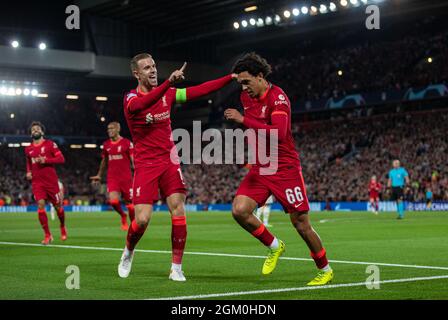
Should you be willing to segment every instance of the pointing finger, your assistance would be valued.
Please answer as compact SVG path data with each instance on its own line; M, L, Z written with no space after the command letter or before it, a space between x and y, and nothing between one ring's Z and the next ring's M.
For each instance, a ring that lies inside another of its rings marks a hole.
M183 66L181 67L180 71L183 72L187 65L187 62L184 62Z

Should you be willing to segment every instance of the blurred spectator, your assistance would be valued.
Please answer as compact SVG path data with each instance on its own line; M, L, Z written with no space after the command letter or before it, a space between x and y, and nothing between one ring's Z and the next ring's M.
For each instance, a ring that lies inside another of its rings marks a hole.
M405 193L409 200L425 201L426 189L431 188L434 200L448 200L448 169L447 165L448 153L448 115L444 110L438 111L392 114L386 114L362 118L340 119L310 122L303 126L294 122L292 128L301 161L309 199L313 201L368 201L367 186L371 175L377 175L380 183L386 185L387 175L393 159L398 158L410 174L411 184ZM199 165L183 165L182 170L188 186L187 204L204 204L231 203L236 190L249 168L236 165ZM104 186L95 189L89 182L89 176L97 171L100 160L100 150L68 149L61 147L66 159L66 164L57 167L58 174L66 188L66 203L80 203L101 204L106 202ZM33 203L30 183L25 178L25 160L22 149L1 147L0 160L2 175L0 182L0 197L8 204ZM382 199L388 199L388 194L382 189Z

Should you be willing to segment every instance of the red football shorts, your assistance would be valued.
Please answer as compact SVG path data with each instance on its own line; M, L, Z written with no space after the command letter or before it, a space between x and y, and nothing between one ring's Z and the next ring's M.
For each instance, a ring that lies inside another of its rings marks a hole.
M379 194L377 193L369 193L369 197L371 200L372 201L378 201L379 199Z
M146 167L136 168L134 173L133 190L133 205L144 204L152 204L159 199L159 189L160 191L160 198L165 199L172 194L177 193L187 194L186 186L181 171L180 165L171 163Z
M55 186L33 185L32 184L32 189L34 197L37 203L40 200L46 200L53 204L54 205L59 206L61 203L59 187L57 183Z
M286 213L301 212L305 212L309 211L309 204L301 170L299 167L292 166L279 169L275 175L260 175L257 168L251 169L242 182L237 191L236 195L244 195L256 201L259 206L263 206L270 195L273 194L278 202L281 204Z
M107 182L107 191L108 193L113 192L117 192L121 193L122 196L125 201L128 202L132 201L132 180L121 180L123 181L113 179L109 179Z

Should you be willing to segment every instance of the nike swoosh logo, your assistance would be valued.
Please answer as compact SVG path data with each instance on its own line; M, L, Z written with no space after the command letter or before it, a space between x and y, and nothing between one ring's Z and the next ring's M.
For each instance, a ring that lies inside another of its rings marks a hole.
M300 203L294 206L296 208L300 207L303 203L303 202Z

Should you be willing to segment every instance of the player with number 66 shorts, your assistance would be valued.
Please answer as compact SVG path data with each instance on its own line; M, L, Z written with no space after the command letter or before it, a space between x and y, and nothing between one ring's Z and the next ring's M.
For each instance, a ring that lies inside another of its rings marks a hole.
M257 206L262 206L272 194L282 206L285 212L289 214L291 222L307 245L319 271L317 276L307 284L312 286L329 284L333 278L333 272L326 257L326 251L318 235L312 227L308 216L309 206L298 153L296 149L291 129L291 107L290 102L286 94L282 89L266 80L271 71L271 67L266 60L254 53L249 53L239 59L233 67L232 73L237 74L237 80L242 88L240 99L244 109L244 116L238 110L230 108L225 110L224 115L227 120L233 121L255 131L255 139L249 139L249 146L257 148L252 153L257 155L256 162L242 182L236 194L232 207L232 213L235 220L248 232L270 249L262 269L262 274L269 275L274 271L279 258L285 250L285 243L273 235L261 221L252 214ZM267 163L259 157L263 148L267 156L269 150L270 159Z

